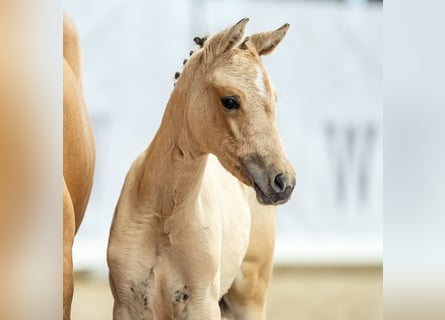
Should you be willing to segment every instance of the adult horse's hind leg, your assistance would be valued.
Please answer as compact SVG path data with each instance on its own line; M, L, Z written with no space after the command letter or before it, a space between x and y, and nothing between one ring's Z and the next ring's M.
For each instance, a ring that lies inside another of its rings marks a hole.
M73 291L72 247L75 235L83 218L88 202L93 182L95 159L95 149L92 129L87 109L83 98L81 86L81 60L79 40L74 25L65 13L63 29L63 104L63 153L64 209L63 213L64 221L63 229L64 235L63 252L64 256L63 307L64 319L70 319L70 313Z
M275 212L275 207L271 206L262 206L253 197L250 203L252 218L252 222L249 246L239 273L228 292L223 298L229 310L229 314L236 320L264 320L266 317L266 295L273 267L273 256L275 240L276 217Z
M73 295L73 271L72 252L72 248L75 230L74 211L73 205L67 188L64 180L63 183L63 256L63 320L70 320L71 307L71 303Z

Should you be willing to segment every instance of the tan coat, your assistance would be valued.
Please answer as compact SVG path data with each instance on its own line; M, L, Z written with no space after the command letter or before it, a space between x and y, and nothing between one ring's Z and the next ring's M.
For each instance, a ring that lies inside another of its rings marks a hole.
M272 32L253 35L243 42L244 29L248 19L244 19L232 27L217 34L205 41L202 49L193 54L178 80L170 98L160 127L150 146L134 162L126 178L111 227L108 250L108 263L110 270L110 283L114 299L114 319L221 319L221 313L239 319L265 319L265 297L271 273L275 234L275 205L286 202L291 195L295 182L295 173L285 155L276 127L274 110L276 97L259 55L271 52L285 35L288 25Z
M70 319L70 311L73 292L72 247L75 235L82 221L90 195L93 180L95 160L95 149L92 129L89 117L82 94L81 71L81 52L77 33L74 25L70 18L65 13L63 28L63 102L63 210L63 243L64 265L63 294L63 307L64 319Z

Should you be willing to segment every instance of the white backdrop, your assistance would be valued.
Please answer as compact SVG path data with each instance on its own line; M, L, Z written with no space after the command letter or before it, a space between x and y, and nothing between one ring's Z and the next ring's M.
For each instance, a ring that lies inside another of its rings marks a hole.
M74 259L76 269L87 269L104 275L106 271L105 257L109 226L125 175L132 161L150 142L157 128L173 85L173 74L180 69L183 61L193 47L193 36L212 33L229 26L244 16L251 18L246 33L270 30L289 22L292 28L273 56L263 58L278 94L277 115L279 128L289 156L297 172L297 184L292 200L278 210L277 263L317 264L355 264L380 263L382 258L382 34L382 6L349 6L330 2L216 1L168 1L82 0L65 2L65 8L77 23L84 53L84 94L93 120L97 149L97 166L94 186L88 210L75 242Z

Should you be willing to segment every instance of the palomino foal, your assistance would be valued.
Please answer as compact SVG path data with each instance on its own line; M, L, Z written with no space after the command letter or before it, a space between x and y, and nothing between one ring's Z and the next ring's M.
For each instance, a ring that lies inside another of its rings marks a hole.
M295 172L286 157L276 126L274 109L276 97L260 57L271 52L280 42L288 30L288 23L274 31L252 35L244 39L245 18L230 28L210 37L186 64L171 95L160 127L150 146L134 162L126 178L111 227L108 249L108 263L110 271L110 284L114 299L114 319L221 319L221 314L238 319L265 319L265 296L271 274L275 232L275 205L286 202L290 198L295 182Z

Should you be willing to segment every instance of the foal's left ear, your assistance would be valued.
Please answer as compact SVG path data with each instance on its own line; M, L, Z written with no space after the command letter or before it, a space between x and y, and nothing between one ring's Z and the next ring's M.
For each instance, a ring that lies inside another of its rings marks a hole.
M259 55L266 55L271 53L279 44L286 34L290 26L288 23L273 31L254 34L248 37L253 44L257 51Z

